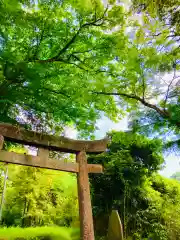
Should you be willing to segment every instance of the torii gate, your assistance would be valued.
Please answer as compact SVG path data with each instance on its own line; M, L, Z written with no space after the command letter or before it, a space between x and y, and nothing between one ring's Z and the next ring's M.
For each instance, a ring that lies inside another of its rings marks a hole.
M77 173L78 194L79 208L80 219L81 235L81 240L94 240L94 232L92 212L89 183L88 177L88 173L102 173L103 171L102 166L97 164L88 164L87 162L86 153L95 153L95 154L104 152L106 149L108 139L97 140L95 141L88 141L74 140L63 137L57 137L50 135L43 135L40 133L35 132L26 130L6 123L0 123L0 162L3 162L28 166L50 169L59 170L69 172ZM2 150L3 146L4 139L13 142L25 144L37 147L38 149L38 156L34 156L30 155L14 153L15 152L9 152ZM76 154L76 163L63 163L60 161L49 158L49 150L62 151L60 152L72 153Z

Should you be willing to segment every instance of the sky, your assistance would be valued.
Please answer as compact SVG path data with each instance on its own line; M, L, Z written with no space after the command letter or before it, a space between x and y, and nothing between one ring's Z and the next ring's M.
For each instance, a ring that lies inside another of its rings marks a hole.
M123 118L122 120L117 123L112 122L111 120L106 117L102 117L99 121L98 119L97 125L99 129L95 133L96 139L101 139L105 137L107 132L112 130L123 131L128 129L127 122L128 124L128 120L127 117ZM172 155L164 156L165 161L165 165L163 170L160 171L160 174L166 177L168 177L172 176L172 174L178 171L180 171L180 158L175 155L176 154L170 154ZM65 135L68 137L73 138L75 139L77 136L77 131L67 127Z

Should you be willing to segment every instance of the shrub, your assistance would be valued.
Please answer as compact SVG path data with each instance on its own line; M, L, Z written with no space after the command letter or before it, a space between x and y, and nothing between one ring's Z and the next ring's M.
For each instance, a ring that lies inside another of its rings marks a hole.
M73 229L62 227L36 227L24 228L16 227L13 227L9 228L1 228L0 231L0 240L30 240L28 239L35 240L55 240L59 239L64 240L79 240L79 233L78 229Z

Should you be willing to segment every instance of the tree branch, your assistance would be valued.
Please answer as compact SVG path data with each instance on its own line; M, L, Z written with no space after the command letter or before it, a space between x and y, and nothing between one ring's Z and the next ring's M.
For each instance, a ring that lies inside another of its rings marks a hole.
M160 109L160 108L155 105L148 102L142 98L139 97L135 95L132 95L124 93L117 93L101 92L95 92L95 91L92 93L104 95L115 96L120 96L125 97L131 99L133 99L137 101L142 103L143 105L148 107L154 110L159 113L162 117L168 118L170 117L168 112L165 110Z
M108 9L108 7L107 7L104 12L102 16L99 18L87 23L82 24L74 35L66 44L58 53L57 55L51 58L43 60L37 59L35 60L36 62L45 63L59 61L63 61L63 60L60 56L64 53L65 53L68 48L74 43L76 39L79 35L82 30L83 29L90 26L101 26L104 22L104 17Z
M33 104L24 104L25 109L27 107L30 109L38 112L47 114L50 113L54 114L54 111L53 110L49 111L50 110L46 111L45 108L42 109L38 107Z
M42 42L44 37L45 27L47 23L47 19L46 19L44 24L43 27L42 32L41 30L40 36L37 36L37 44L38 42L35 53L34 55L37 56L41 43Z
M52 89L46 88L45 87L43 88L38 89L38 91L42 90L43 91L44 90L55 94L62 95L68 98L71 97L65 93L65 92Z
M95 49L93 49L92 47L92 49L88 49L83 51L74 52L71 54L80 54L90 52Z
M176 121L171 118L171 114L169 112L164 109L162 109L153 104L150 103L146 101L147 100L141 98L137 96L132 94L120 93L104 92L100 92L92 91L92 93L103 95L116 96L120 96L125 97L131 99L133 99L141 103L145 106L156 111L156 112L160 114L159 115L165 119L167 119L177 127L180 128L180 122L178 121Z

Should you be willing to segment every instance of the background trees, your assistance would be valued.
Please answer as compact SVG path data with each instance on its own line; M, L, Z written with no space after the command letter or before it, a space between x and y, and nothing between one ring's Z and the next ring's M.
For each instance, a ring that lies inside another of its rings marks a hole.
M9 164L6 166L3 162L0 165L0 193L2 198L2 192L4 192L4 200L3 205L0 206L2 210L2 215L1 224L8 227L13 226L29 227L34 226L49 226L54 225L79 228L78 200L77 202L77 183L75 174L36 168ZM5 147L8 151L13 151L27 154L27 150L24 146L8 144L6 142ZM6 189L3 188L6 168L8 168L8 173L6 181ZM61 156L56 158L60 161L65 161L65 157Z
M15 226L27 227L32 226L54 225L65 226L78 226L79 219L78 214L78 207L76 187L76 177L69 174L56 172L57 171L48 171L27 167L9 165L9 174L5 196L5 202L3 208L3 212L2 221L3 225L10 226L14 225Z
M111 133L112 141L107 152L97 157L89 156L89 162L95 162L102 163L105 168L105 175L91 176L93 208L95 222L96 234L104 236L106 232L109 213L113 207L118 209L124 226L125 237L140 239L150 237L154 239L179 239L180 220L179 215L179 203L180 195L179 182L172 180L168 180L158 175L158 170L162 168L164 161L162 155L163 146L179 145L180 133L180 102L179 82L180 78L179 53L179 32L178 17L179 11L175 2L163 1L154 5L146 1L133 1L134 9L112 0L106 5L101 1L32 1L2 0L0 6L0 121L9 122L43 132L50 132L57 135L62 134L64 126L69 125L73 126L80 132L83 137L91 137L96 127L96 122L102 114L117 121L125 115L130 116L129 132L123 132ZM6 226L18 225L23 227L49 225L54 224L60 226L78 226L78 212L76 188L76 180L73 175L43 170L8 165L9 173L7 183L2 222ZM0 188L2 192L4 165L0 169ZM163 142L146 138L142 134L152 137L163 138ZM19 148L14 151L24 151L23 147ZM135 13L138 7L138 20ZM59 154L52 154L59 159Z
M132 236L135 239L142 239L150 237L153 239L180 239L177 231L180 221L179 217L171 219L173 215L179 209L180 184L174 181L166 179L157 174L157 170L162 167L163 159L161 153L162 145L160 141L148 139L139 135L128 132L115 132L111 134L112 138L112 143L109 145L107 153L105 153L96 157L91 157L87 160L92 163L100 163L104 165L105 171L103 175L91 176L92 197L95 220L96 231L97 235L104 235L107 229L108 219L109 214L113 208L118 209L123 225L125 238ZM175 228L172 227L174 223Z
M109 214L113 208L118 209L124 229L124 234L127 239L138 239L147 238L169 240L179 239L179 233L180 221L179 217L180 197L180 186L178 182L174 180L164 178L158 174L158 170L163 167L164 160L162 156L162 149L163 145L160 140L151 140L138 134L130 132L114 132L110 133L112 141L108 147L107 152L97 156L89 156L88 163L99 163L104 165L104 174L94 175L90 176L91 190L96 236L106 236ZM79 227L78 207L77 196L77 184L75 175L60 172L12 165L8 165L8 178L3 209L2 222L3 226L19 226L23 227L40 226L49 226L53 225L64 226ZM21 147L12 147L8 150L22 152L26 150ZM2 172L5 166L1 165L1 192L2 194L3 176Z

